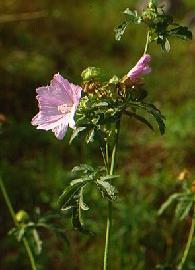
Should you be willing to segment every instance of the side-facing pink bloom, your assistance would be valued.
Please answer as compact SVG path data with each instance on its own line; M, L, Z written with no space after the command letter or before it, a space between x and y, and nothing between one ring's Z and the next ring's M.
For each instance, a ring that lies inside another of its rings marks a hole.
M129 72L127 75L131 80L135 80L144 74L147 74L151 72L151 67L150 69L149 63L151 60L151 56L147 54L144 54L137 63Z
M75 125L74 117L75 113L80 101L82 88L69 82L69 81L65 79L59 74L55 74L53 80L51 80L50 85L37 88L36 90L37 94L36 98L38 99L39 112L32 120L32 125L37 126L37 129L42 129L47 131L51 129L59 140L63 139L63 138L67 130L68 126L74 129Z

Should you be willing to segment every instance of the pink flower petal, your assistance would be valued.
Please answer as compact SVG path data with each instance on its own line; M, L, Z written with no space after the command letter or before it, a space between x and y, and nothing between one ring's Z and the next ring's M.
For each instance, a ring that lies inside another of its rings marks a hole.
M56 74L51 82L51 86L50 86L52 90L53 95L59 98L59 100L66 100L66 104L68 104L72 105L73 103L73 98L72 89L68 80L64 79L60 74Z
M62 140L64 137L68 127L69 126L63 123L61 123L61 124L52 129L52 130L54 133L57 139Z
M146 54L142 56L137 63L129 72L127 75L131 80L135 80L136 79L144 74L147 74L151 72L151 67L150 69L149 63L151 60L151 56L147 54Z
M38 114L32 119L32 125L37 126L37 129L52 130L58 139L62 139L64 136L68 127L68 126L74 129L75 125L74 116L80 100L82 88L69 82L69 81L65 79L59 74L55 74L54 77L49 86L40 87L36 89L37 95L36 97L38 101L38 105L40 110Z

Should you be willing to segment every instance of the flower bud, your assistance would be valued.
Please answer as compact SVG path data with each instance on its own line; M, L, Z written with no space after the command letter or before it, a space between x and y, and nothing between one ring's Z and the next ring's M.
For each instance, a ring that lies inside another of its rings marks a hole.
M29 220L29 216L27 212L23 210L21 210L17 212L15 217L16 217L17 222L22 223L24 223Z
M151 68L150 68L149 64L151 60L151 56L147 54L144 54L139 60L135 66L128 72L127 77L131 79L133 81L137 79L143 75L143 74L147 74L151 72Z
M119 79L115 74L109 81L110 84L117 84L119 81Z
M92 67L88 67L88 68L84 70L81 74L81 76L83 79L83 81L89 81L93 79L97 80L101 80L104 76L104 75L101 69L100 68Z

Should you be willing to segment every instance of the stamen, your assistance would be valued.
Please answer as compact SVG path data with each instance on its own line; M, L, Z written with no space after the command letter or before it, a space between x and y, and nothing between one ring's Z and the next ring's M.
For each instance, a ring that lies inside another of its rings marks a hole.
M63 114L65 114L71 112L71 106L68 106L67 104L63 104L58 106L58 111L59 111Z

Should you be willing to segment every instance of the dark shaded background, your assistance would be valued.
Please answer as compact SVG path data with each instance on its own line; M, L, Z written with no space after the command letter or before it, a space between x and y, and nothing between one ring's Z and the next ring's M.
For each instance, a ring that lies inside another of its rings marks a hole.
M53 134L36 130L30 123L31 119L37 112L37 104L35 98L35 87L48 84L54 73L60 72L63 76L79 84L81 71L88 66L102 67L111 76L115 74L123 75L134 65L143 52L145 40L145 29L139 26L131 26L120 43L115 41L113 28L123 19L121 13L126 7L135 8L142 6L135 0L109 0L105 1L73 0L43 1L5 0L0 2L0 122L0 173L5 183L15 210L24 209L33 215L35 207L39 206L42 213L56 209L56 200L70 178L69 171L75 165L85 162L101 164L101 156L95 146L86 146L79 142L69 146L68 141L69 133L63 142L57 141ZM124 119L120 143L118 170L122 177L117 184L121 196L114 209L114 223L111 254L113 259L111 270L120 269L152 270L158 264L175 264L180 257L191 221L179 222L174 219L174 209L170 209L165 216L157 217L157 211L162 202L173 192L178 189L177 176L185 167L195 176L195 80L195 42L173 41L170 54L163 53L155 45L151 46L153 74L144 78L149 92L149 100L159 106L166 117L167 132L162 138L157 131L153 133L140 124ZM97 233L93 237L73 232L66 216L61 220L70 241L70 247L61 239L48 232L40 233L44 242L42 255L37 258L41 269L85 270L101 269L102 263L106 209L106 204L93 190L86 199L91 208L86 215L86 223ZM22 246L11 237L7 236L7 232L13 225L1 195L0 198L1 207L0 228L1 241L0 248L0 270L30 269ZM168 10L180 21L189 25L194 30L193 20L195 13L195 2L190 0L174 0ZM195 269L193 251L189 257L188 269Z

